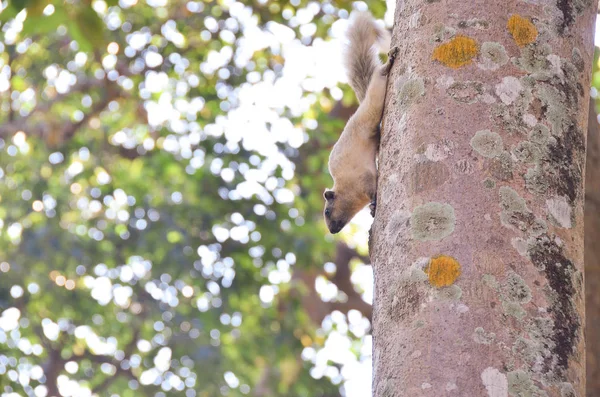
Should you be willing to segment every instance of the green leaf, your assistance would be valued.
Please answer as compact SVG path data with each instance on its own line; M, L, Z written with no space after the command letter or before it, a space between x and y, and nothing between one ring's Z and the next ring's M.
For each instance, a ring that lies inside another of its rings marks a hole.
M101 47L105 44L104 39L104 31L105 27L102 20L91 6L83 6L76 10L73 16L68 19L68 29L71 36L79 45L81 51L90 52L95 48Z
M10 2L10 6L12 6L16 11L16 13L20 12L20 11L28 6L30 2L30 0L13 0Z
M40 34L54 32L61 24L65 23L68 18L68 16L63 8L56 8L54 13L48 16L43 15L37 16L28 16L23 23L23 28L20 34L23 36L29 36L33 34Z
M87 6L80 9L77 20L79 28L82 33L92 45L97 46L104 44L104 35L105 25L101 18L91 6Z
M22 8L21 9L17 9L17 8L11 5L10 5L4 9L0 14L0 22L6 22L11 20L15 18Z

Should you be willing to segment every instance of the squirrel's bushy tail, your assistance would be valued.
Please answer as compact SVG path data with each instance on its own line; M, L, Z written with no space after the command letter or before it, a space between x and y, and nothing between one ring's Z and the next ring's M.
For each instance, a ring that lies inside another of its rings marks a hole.
M378 26L370 13L366 12L360 12L355 15L353 20L349 26L346 35L349 42L346 47L344 57L349 83L361 103L364 97L373 72L381 65L376 44L383 50L388 51L390 43L390 34L384 29Z

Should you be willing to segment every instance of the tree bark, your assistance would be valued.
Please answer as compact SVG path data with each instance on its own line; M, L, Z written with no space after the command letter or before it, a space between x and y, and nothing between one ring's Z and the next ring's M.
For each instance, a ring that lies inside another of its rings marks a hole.
M491 0L484 3L452 0L398 1L392 42L401 49L390 77L382 130L376 214L370 243L375 282L373 317L373 392L375 396L583 396L585 392L584 296L583 277L583 220L585 148L595 9L592 0L511 2Z
M600 328L600 279L600 235L600 133L594 105L595 101L593 99L590 103L588 130L586 166L585 229L585 279L586 301L586 329L587 341L586 345L587 385L587 396L592 397L600 395L600 344L598 338Z

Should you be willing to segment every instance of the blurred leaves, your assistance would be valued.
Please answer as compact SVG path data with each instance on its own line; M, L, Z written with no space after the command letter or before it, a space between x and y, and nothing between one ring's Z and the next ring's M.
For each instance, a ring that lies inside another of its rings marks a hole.
M155 395L244 396L336 396L343 381L340 362L317 361L315 353L324 347L329 332L362 342L369 326L348 329L344 315L320 329L321 311L348 297L339 291L324 303L313 286L302 283L324 273L324 263L334 260L335 248L322 222L322 191L332 182L326 171L329 150L340 133L347 115L335 115L338 104L329 91L301 89L296 102L307 104L297 108L263 96L283 95L296 88L274 90L282 79L286 58L275 27L281 25L293 39L287 46L307 46L328 38L335 21L346 18L353 2L253 2L137 1L47 2L9 0L1 14L4 52L0 56L0 311L0 357L0 391L25 395L47 394L80 395ZM342 87L345 106L355 103L348 87ZM372 6L376 16L383 16L383 3Z

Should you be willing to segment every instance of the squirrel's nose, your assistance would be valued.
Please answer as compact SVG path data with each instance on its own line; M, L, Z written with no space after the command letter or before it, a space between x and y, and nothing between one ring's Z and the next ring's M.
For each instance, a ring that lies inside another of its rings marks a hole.
M330 224L330 225L329 229L332 234L336 234L339 233L344 226L345 225L343 222L339 221L332 221Z

